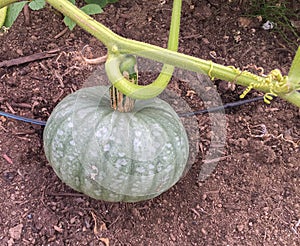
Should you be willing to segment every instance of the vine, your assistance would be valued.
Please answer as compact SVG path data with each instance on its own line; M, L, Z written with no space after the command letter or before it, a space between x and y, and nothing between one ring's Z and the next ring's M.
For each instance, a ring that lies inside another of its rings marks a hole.
M146 86L133 84L112 67L118 65L116 59L111 59L108 57L106 64L107 74L114 86L123 93L137 99L147 99L156 96L162 92L168 82L168 79L173 71L173 67L178 67L199 73L204 73L208 75L212 78L217 78L222 80L233 81L237 84L247 87L242 96L244 96L252 89L256 89L265 93L265 100L268 104L274 96L278 96L299 107L300 107L300 93L298 92L300 85L300 46L298 49L290 70L288 76L283 76L278 69L274 69L266 76L256 75L248 71L241 71L230 66L225 66L205 60L180 53L171 49L166 49L153 45L121 37L113 32L108 28L99 23L67 0L47 0L48 3L98 39L107 47L109 54L114 54L114 49L117 48L117 52L122 55L133 54L165 64L164 73L161 73L160 78L151 84ZM17 0L0 0L0 8L12 3L17 2ZM181 10L181 0L174 0L173 10ZM172 43L179 40L169 39ZM178 19L176 23L179 23L179 18L175 16L174 19Z
M259 90L268 87L270 92L265 93L264 98L265 103L270 104L270 101L274 98L272 97L277 96L281 94L286 94L292 91L295 88L291 88L288 82L288 77L282 75L279 69L274 69L267 75L265 79L259 78L257 80L256 76L254 79L256 79L257 83L251 83L244 91L240 96L240 98L244 98L252 89L256 89ZM249 73L250 76L252 74L247 71L242 71L245 73ZM262 71L263 73L263 69L261 67Z

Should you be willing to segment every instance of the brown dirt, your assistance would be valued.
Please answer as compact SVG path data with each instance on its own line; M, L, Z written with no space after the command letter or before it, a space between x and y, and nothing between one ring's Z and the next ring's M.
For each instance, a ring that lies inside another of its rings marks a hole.
M201 153L191 169L185 177L167 192L152 200L133 204L111 203L97 201L75 192L63 184L56 176L44 157L42 142L42 127L0 117L0 205L0 245L105 245L109 239L109 245L300 245L300 153L299 149L300 127L300 109L276 98L271 105L257 102L227 111L227 136L224 156L210 177L200 183L198 177L203 158ZM8 68L0 68L0 110L38 119L46 120L56 104L66 95L80 88L96 67L82 62L78 55L82 48L87 44L91 47L94 57L105 54L105 49L101 43L78 27L58 38L54 37L64 29L61 16L49 8L31 14L30 24L25 26L23 13L8 34L0 36L0 61L57 48L62 50L53 58ZM180 45L180 52L242 68L250 64L265 68L265 74L277 67L286 75L295 51L276 33L262 30L257 19L253 18L247 25L240 19L245 12L242 6L226 1L184 1ZM108 6L98 20L122 36L166 47L171 8L171 1L136 1L122 0L116 4ZM238 87L233 91L227 89L227 82L216 81L220 95L224 103L237 100L242 88ZM209 127L206 116L198 116L201 139L200 146L204 152L209 146ZM252 136L258 124L264 124L268 132L263 138ZM186 98L195 110L200 105L195 96L194 101ZM186 94L185 88L177 87L177 91ZM260 94L252 91L248 97Z

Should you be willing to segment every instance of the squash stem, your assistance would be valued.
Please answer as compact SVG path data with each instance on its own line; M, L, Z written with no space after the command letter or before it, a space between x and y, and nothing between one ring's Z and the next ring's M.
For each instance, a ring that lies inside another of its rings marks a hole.
M182 0L174 0L170 27L168 43L168 50L177 51L179 42L180 22ZM134 104L135 100L131 96L130 94L126 96L126 95L116 88L113 83L110 89L111 101L111 105L113 109L122 112L130 112L134 108ZM120 73L122 79L130 82L134 85L138 85L138 75L136 63L136 60L132 61L134 56L130 55L127 55L127 58L120 63ZM161 85L156 87L162 92L167 86L172 76L174 70L174 66L164 64L160 73L156 80L155 79L154 84L159 84ZM108 75L112 73L116 74L115 70L119 63L109 62L110 59L108 59L106 65L106 70ZM120 54L115 57L112 53L111 57L118 60L121 56Z
M171 79L174 71L174 66L168 64L164 64L159 75L150 85L146 86L140 86L136 83L132 83L125 77L115 69L117 65L115 59L108 59L105 65L106 72L110 81L111 81L114 87L115 87L124 94L132 98L139 99L146 99L154 97L161 93L167 86ZM182 0L174 0L173 4L171 20L167 49L171 51L177 51L179 42L180 22ZM118 51L114 52L112 48L110 56L113 58L119 56ZM148 95L148 98L142 98L146 95ZM128 90L124 90L125 87ZM131 88L137 88L136 90ZM135 93L130 93L130 91L133 92Z
M116 111L123 112L130 112L134 109L135 99L131 98L120 92L113 84L110 88L111 107ZM120 59L120 62L119 69L125 79L126 79L132 83L137 85L138 83L138 75L136 57L132 55L121 55L115 59Z

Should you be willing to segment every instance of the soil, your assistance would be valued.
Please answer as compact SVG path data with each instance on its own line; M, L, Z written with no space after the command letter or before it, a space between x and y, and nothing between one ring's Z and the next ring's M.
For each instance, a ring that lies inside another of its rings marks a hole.
M0 245L290 245L300 245L300 153L299 149L300 129L300 112L298 108L276 97L269 106L261 101L226 110L226 138L224 150L220 150L220 160L211 174L204 181L198 180L213 133L210 129L209 116L197 115L200 136L199 151L189 172L172 188L154 199L137 203L111 203L95 200L72 190L59 180L45 158L42 140L43 127L6 118L0 116L0 205ZM23 12L9 31L0 37L0 62L48 50L59 49L54 57L7 68L0 68L0 110L46 121L57 103L70 93L82 87L87 79L100 66L87 64L79 57L84 45L90 45L84 54L91 58L104 55L107 51L101 43L78 27L58 36L65 28L61 16L49 6L43 10L30 13L30 22L25 22ZM283 74L287 74L296 48L276 32L263 30L259 18L245 17L247 1L183 1L183 9L179 52L210 60L221 64L252 68L257 73L262 71L257 67L263 67L265 74L279 67ZM172 1L137 1L121 0L117 3L110 5L96 19L122 36L166 47ZM216 88L224 104L238 100L243 90L239 85L234 88L224 81L215 80ZM192 97L186 85L173 83L170 87L182 96L194 111L204 106L198 96ZM262 94L252 91L246 98L250 98ZM294 11L300 8L294 0Z

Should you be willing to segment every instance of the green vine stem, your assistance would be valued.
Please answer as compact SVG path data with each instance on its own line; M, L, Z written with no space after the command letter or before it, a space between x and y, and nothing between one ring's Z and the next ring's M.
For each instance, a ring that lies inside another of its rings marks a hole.
M299 47L293 60L290 70L288 74L288 78L291 84L292 84L296 87L299 86L300 82L300 47Z
M19 1L17 0L1 0L0 3L0 8L1 8L10 4Z
M67 0L47 0L47 2L63 14L69 17L77 23L81 27L101 41L107 48L110 54L114 55L123 54L131 54L140 56L173 66L200 73L204 73L213 78L234 82L245 87L249 90L253 88L269 94L267 98L270 98L271 94L282 98L299 107L300 107L300 94L296 91L300 89L299 83L294 81L290 81L287 76L282 76L278 74L278 70L274 70L266 77L256 75L246 71L242 71L231 66L225 66L205 60L162 48L157 46L121 37L83 12ZM129 94L136 98L145 99L155 96L151 93L151 88L147 86L135 87L136 85L118 75L114 75L118 81L111 81L121 92L127 95ZM17 2L16 0L0 0L0 8L10 3ZM299 67L300 63L298 58L295 67ZM134 93L142 89L142 93ZM300 52L300 48L298 48L297 54ZM150 88L149 94L147 88Z
M145 95L150 98L150 97L154 97L162 92L167 86L171 78L174 71L174 66L164 64L160 73L156 80L153 81L150 85L146 86L139 86L138 83L128 83L128 79L122 75L119 71L116 71L116 67L120 66L122 60L119 54L117 55L109 52L109 56L105 65L106 71L109 79L113 84L114 87L119 88L129 97L134 98L145 98ZM172 11L171 23L170 27L168 43L168 50L177 51L179 42L178 43L179 38L180 22L181 10L182 0L174 0Z

